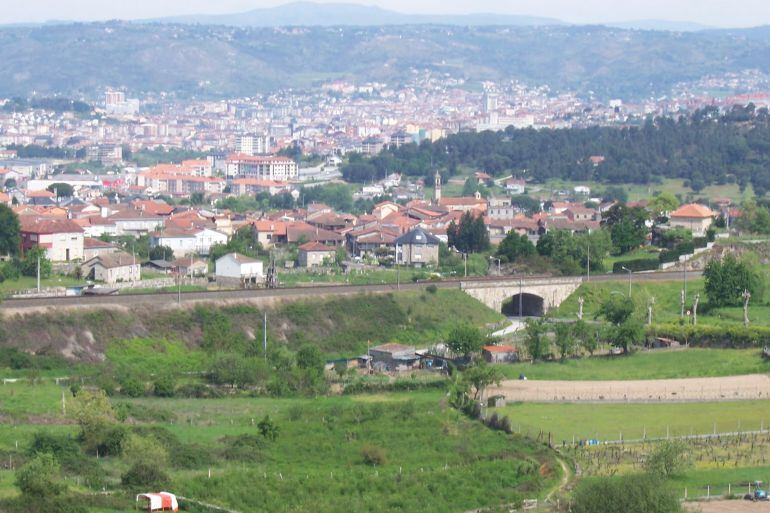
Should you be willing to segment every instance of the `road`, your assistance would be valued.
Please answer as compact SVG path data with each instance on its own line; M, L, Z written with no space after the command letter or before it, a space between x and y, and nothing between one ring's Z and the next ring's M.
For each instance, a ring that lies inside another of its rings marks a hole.
M516 276L474 278L465 280L452 280L397 284L351 285L319 285L307 287L198 292L168 293L126 295L9 299L0 303L0 311L16 312L21 310L51 307L119 306L130 307L136 305L156 305L163 306L175 303L179 300L183 303L284 299L334 295L347 295L363 293L383 293L401 290L423 290L427 284L433 284L440 288L459 288L461 281L470 282L493 282L503 280L516 279ZM681 279L682 274L678 272L661 272L657 273L638 273L633 275L633 281L668 281ZM608 274L591 276L591 281L627 281L627 275ZM688 278L697 278L701 273L688 271Z

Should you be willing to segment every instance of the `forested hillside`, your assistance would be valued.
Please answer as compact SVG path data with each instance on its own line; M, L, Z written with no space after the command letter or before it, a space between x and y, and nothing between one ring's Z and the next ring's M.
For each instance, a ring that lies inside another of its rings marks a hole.
M628 30L595 26L501 27L471 27L428 25L360 27L239 28L223 26L175 25L112 22L31 27L0 28L0 96L28 96L33 90L40 94L99 94L107 87L124 87L133 94L162 91L180 94L213 97L248 96L282 87L308 87L328 79L379 80L398 83L412 79L414 70L427 70L473 81L514 79L533 84L550 86L554 91L572 90L586 95L591 91L601 98L622 97L626 99L642 98L669 93L673 84L744 69L770 70L770 41L765 30L685 33Z
M580 181L589 180L610 183L648 183L664 178L682 178L695 192L710 184L738 183L743 187L751 183L759 196L770 190L770 117L767 109L757 109L750 105L744 108L738 106L722 117L714 107L697 111L690 117L649 119L643 126L624 128L599 127L552 130L518 130L510 127L504 132L463 133L452 135L433 144L409 145L387 150L369 160L356 157L342 170L346 179L358 182L367 182L398 170L414 176L431 176L431 163L448 175L456 174L460 165L474 167L498 176L513 174L540 182L555 178ZM590 161L590 156L602 156L606 159L596 166Z

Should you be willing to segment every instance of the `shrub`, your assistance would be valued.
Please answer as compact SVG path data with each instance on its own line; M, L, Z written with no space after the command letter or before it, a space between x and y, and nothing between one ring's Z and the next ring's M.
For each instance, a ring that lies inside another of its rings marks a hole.
M155 396L162 397L173 397L175 392L175 379L170 373L166 373L156 377L153 383L153 392Z
M267 446L264 437L253 434L244 434L240 435L223 437L221 440L225 446L222 455L227 460L259 461L262 459L262 450Z
M431 284L426 287L426 291L431 294L436 294L438 290L437 286L435 284Z
M221 398L224 394L217 388L198 383L188 383L181 386L175 390L176 396L190 398Z
M145 386L143 382L134 376L128 376L121 380L120 385L120 390L123 395L134 398L143 396L145 392Z
M382 448L369 444L364 444L361 449L361 455L364 463L368 465L375 466L379 465L380 466L386 464L387 460L385 452Z
M682 511L682 507L673 490L656 478L644 475L627 475L625 476L582 481L575 490L572 512L577 513L678 513Z
M159 490L168 487L170 480L167 474L155 465L151 463L144 462L140 462L133 465L122 475L121 482L124 486L130 489L152 489Z
M725 325L698 325L658 324L645 327L647 337L661 337L673 339L690 345L706 347L743 348L758 347L770 339L770 327L752 325L747 327L740 325L729 324Z
M69 469L77 469L82 465L84 457L76 440L70 436L50 433L41 431L34 434L32 442L27 452L31 456L38 454L49 454L53 456L64 466Z

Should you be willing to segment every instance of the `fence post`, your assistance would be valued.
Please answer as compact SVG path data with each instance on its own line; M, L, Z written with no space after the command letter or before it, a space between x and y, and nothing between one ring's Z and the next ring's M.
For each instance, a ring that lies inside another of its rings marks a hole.
M731 492L731 485L732 484L728 483L728 495L732 495Z
M687 489L685 486L684 493L684 499L687 500L688 492L687 494Z
M710 497L710 485L707 485L707 499L711 498Z

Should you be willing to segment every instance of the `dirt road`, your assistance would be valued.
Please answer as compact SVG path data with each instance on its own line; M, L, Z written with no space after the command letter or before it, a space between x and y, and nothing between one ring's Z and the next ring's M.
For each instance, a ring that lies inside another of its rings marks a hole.
M500 386L488 389L488 395L502 395L511 401L540 402L684 402L707 401L726 401L760 399L770 399L770 378L766 375L747 375L730 377L621 381L568 381L510 380L502 382Z
M685 510L694 513L749 513L770 512L770 502L754 502L742 500L731 500L729 501L710 501L686 503Z

